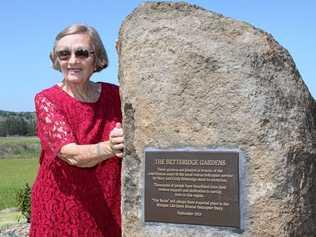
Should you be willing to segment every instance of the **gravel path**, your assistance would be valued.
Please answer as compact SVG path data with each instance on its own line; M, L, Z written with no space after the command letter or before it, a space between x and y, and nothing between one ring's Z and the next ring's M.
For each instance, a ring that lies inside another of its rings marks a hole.
M1 228L0 231L0 237L27 237L28 235L30 225L26 223L22 224L16 224L10 225L4 228Z
M0 221L1 219L0 226L0 237L24 237L28 236L29 228L29 224L24 220L19 220L23 222L22 223L18 223L17 218L18 213L18 209L16 208L9 208L1 210L0 211Z

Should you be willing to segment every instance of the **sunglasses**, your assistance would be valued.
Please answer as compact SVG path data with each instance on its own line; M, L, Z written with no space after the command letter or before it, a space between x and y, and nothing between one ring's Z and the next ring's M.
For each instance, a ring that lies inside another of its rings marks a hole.
M84 48L77 48L79 49L75 49L74 52L75 57L82 60L82 59L86 59L90 57L90 56L94 54L94 51ZM64 49L62 50L56 51L56 54L59 60L64 61L66 61L70 59L71 57L72 51L68 49Z

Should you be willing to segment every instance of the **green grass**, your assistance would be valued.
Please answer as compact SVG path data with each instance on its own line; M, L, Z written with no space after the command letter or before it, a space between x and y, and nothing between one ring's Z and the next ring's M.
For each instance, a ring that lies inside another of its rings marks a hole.
M39 155L40 145L39 141L37 137L0 137L0 159L29 159L40 156Z
M15 224L19 222L21 223L25 223L26 221L26 219L23 219L23 218L22 214L18 211L12 211L8 212L0 212L0 230L3 227L7 226L11 224Z
M33 143L39 144L39 139L36 137L18 136L14 136L10 137L0 137L0 145L14 145L23 143L24 144L35 144Z
M0 159L0 210L5 208L12 207L16 207L16 193L23 187L26 182L31 186L33 183L37 172L38 164L38 158L34 159Z

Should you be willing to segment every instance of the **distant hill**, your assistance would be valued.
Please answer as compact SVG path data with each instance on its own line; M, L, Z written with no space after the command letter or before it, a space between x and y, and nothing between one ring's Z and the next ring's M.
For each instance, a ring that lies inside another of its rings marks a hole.
M35 127L36 121L35 116L35 112L13 112L0 110L0 136L34 136L35 134Z

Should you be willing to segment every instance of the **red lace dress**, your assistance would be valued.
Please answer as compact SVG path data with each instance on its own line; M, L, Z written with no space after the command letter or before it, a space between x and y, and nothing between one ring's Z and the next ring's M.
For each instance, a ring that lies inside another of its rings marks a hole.
M77 237L96 237L100 236L111 237L121 236L120 187L121 159L114 157L104 161L96 167L90 168L80 168L69 165L56 156L63 145L71 143L84 144L94 144L104 140L108 140L109 133L117 122L121 122L120 100L117 86L102 82L102 92L97 102L93 103L81 102L73 98L56 85L37 94L35 100L37 119L37 134L40 139L42 149L40 159L40 165L36 179L32 189L32 201L30 237L61 237L66 236Z

